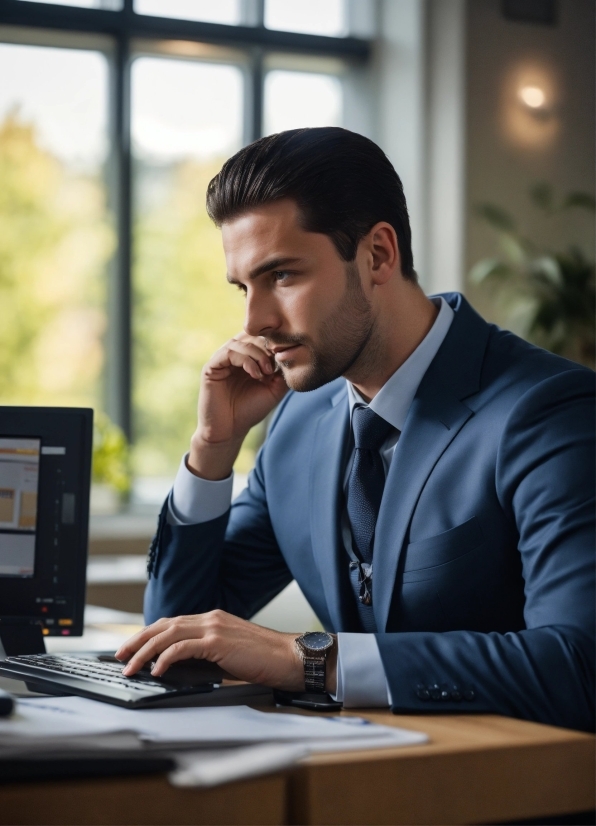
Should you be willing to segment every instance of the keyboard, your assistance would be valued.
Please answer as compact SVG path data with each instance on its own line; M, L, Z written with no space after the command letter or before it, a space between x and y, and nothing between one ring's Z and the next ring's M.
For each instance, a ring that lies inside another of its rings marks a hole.
M185 695L211 692L221 679L222 671L215 665L202 660L173 665L162 678L153 677L150 672L151 664L132 677L126 677L121 673L124 665L109 654L36 654L28 655L10 656L0 662L0 673L13 679L24 680L31 690L47 693L74 694L130 708L137 708L160 704L167 700Z

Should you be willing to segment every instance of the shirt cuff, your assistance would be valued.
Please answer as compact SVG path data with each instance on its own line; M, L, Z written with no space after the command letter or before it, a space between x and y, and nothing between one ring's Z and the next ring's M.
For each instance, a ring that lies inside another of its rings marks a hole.
M206 480L193 474L186 465L188 453L182 459L169 500L167 522L172 525L184 525L197 524L210 521L224 515L231 505L234 473L225 479L217 481Z
M347 708L368 707L386 707L392 705L391 693L386 677L376 639L373 634L357 633L338 633L337 693L334 698Z

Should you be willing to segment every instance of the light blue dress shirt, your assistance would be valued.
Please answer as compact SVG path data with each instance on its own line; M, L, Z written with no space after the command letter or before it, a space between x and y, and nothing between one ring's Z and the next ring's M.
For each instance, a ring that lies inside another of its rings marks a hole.
M443 298L432 298L439 311L431 330L415 350L390 378L369 404L370 408L393 426L393 430L379 451L387 474L398 440L419 384L441 345L453 320L454 312ZM336 698L346 707L385 707L391 704L391 697L375 636L370 633L338 633L338 681ZM233 474L221 481L209 481L196 476L188 470L184 456L175 480L169 503L168 523L178 525L197 524L218 518L228 510L232 501ZM368 404L348 381L348 394L351 414L355 406ZM341 516L343 541L346 548L351 542L351 534L345 509ZM350 455L344 477L345 488L353 459Z

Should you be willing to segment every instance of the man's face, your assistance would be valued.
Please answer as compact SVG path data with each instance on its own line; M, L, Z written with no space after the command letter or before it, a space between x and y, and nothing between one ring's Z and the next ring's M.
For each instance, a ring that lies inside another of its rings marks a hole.
M222 232L229 280L245 292L247 301L244 328L248 335L262 337L267 348L272 351L289 387L298 391L313 390L346 373L364 350L374 328L373 310L363 290L356 262L348 264L341 259L331 239L326 235L304 231L299 224L297 207L293 201L285 200L255 209L223 225Z

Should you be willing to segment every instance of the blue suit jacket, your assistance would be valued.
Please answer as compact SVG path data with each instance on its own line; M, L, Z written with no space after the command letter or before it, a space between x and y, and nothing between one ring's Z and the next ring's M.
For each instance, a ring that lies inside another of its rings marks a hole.
M590 731L594 726L594 373L485 322L458 293L444 296L456 312L451 328L419 387L390 466L375 535L373 601L379 647L396 712L489 711ZM348 560L340 539L341 483L350 436L346 383L342 378L311 393L288 393L278 409L245 490L224 516L203 524L177 527L166 524L164 506L150 554L145 610L148 620L221 608L247 619L295 578L326 630L360 631L348 574Z

